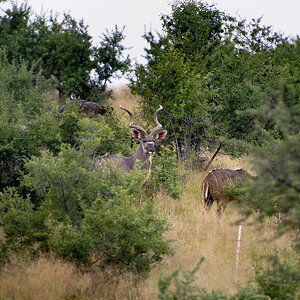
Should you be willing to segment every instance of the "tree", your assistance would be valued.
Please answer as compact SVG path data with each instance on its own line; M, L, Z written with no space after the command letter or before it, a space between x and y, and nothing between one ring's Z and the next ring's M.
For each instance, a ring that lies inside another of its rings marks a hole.
M199 149L200 144L207 138L211 136L210 113L215 108L210 106L207 99L215 97L217 90L211 87L211 75L204 66L208 56L221 41L223 13L213 7L198 1L189 1L179 2L175 1L172 7L172 15L162 17L165 35L160 35L157 42L151 32L143 35L150 45L150 49L146 49L148 63L147 66L137 66L135 70L135 77L131 81L131 91L144 97L141 104L145 111L152 111L155 105L164 104L164 114L168 113L167 119L171 121L166 126L169 132L168 138L176 145L177 157L180 161L181 155L185 161L193 149Z
M63 95L73 96L77 98L86 98L91 89L89 82L90 73L93 68L93 63L90 59L92 52L91 36L88 34L87 29L82 20L78 22L68 14L64 14L63 20L59 23L56 17L50 16L50 23L47 36L45 35L46 40L41 40L40 43L42 59L42 65L41 67L45 75L48 74L48 77L53 76L57 79L59 92Z
M103 93L106 89L107 85L114 76L118 77L121 76L117 73L125 74L129 69L131 61L129 57L123 58L123 53L126 49L121 43L124 38L124 27L120 31L116 25L114 30L110 32L107 30L106 34L103 35L98 47L93 47L93 55L95 63L95 76L92 77L92 81L95 97L97 94L97 92Z
M285 84L273 94L272 101L263 101L259 109L253 111L257 116L260 123L258 129L263 130L264 138L264 144L260 147L253 147L253 165L258 176L248 187L247 202L250 208L246 213L246 215L252 214L252 209L259 209L261 219L267 216L280 215L282 222L279 228L279 233L283 233L287 231L296 230L295 240L298 246L300 245L299 235L300 213L299 199L300 191L300 158L298 149L300 145L300 99L299 95L295 93L294 87ZM297 104L289 106L285 100L293 97Z
M92 46L92 38L88 32L88 27L84 24L83 20L77 21L70 15L65 13L61 21L59 21L59 15L52 15L48 16L44 15L33 17L31 9L26 3L19 6L13 3L11 9L7 9L4 15L0 17L0 48L4 49L10 64L14 60L17 64L21 61L25 61L30 69L33 65L36 72L41 71L44 76L48 79L54 77L59 91L62 96L96 100L101 100L108 96L104 92L112 76L117 76L118 72L125 73L128 69L131 62L128 56L123 59L123 53L125 48L121 43L124 38L123 30L116 29L104 35L98 47Z
M156 64L152 65L147 68L142 66L136 69L137 80L131 87L132 91L143 96L143 101L141 104L144 110L148 111L161 105L165 108L162 112L162 119L168 120L164 126L168 131L168 138L175 142L178 160L182 154L184 159L187 159L189 153L192 148L193 140L197 138L203 133L205 126L198 125L208 118L206 97L209 92L207 86L209 82L209 76L205 77L195 73L191 63L185 62L183 57L179 51L175 49L168 49Z
M178 100L193 103L193 107L184 105L185 113L191 116L192 121L183 116L180 122L176 121L171 130L174 143L180 148L179 142L174 138L175 134L184 139L185 132L189 138L182 143L186 149L198 149L202 146L213 145L232 154L240 154L248 151L244 142L263 143L263 137L254 129L256 118L248 109L257 108L260 104L256 97L253 87L268 95L275 87L279 79L288 77L289 62L285 59L280 59L280 54L289 48L290 42L281 35L273 32L271 27L261 25L261 19L253 20L249 23L244 20L239 21L214 7L197 0L188 1L174 1L171 14L162 16L163 27L165 34L159 36L157 41L151 32L143 35L150 45L150 49L146 49L146 57L148 61L146 66L137 66L135 70L135 77L131 81L131 91L142 96L142 107L149 111L160 102L152 99L160 99L162 103L169 103L168 107L173 113L172 118L180 116L174 113L174 109L178 109ZM176 68L181 71L171 73L168 67L180 61ZM181 78L188 95L180 89L180 85L177 78ZM189 150L178 150L178 154L183 154L184 158L188 157ZM291 55L290 59L295 60L296 55ZM244 143L235 143L237 138ZM193 86L192 82L197 83L198 87ZM173 84L168 84L174 80Z
M214 5L209 5L201 1L193 0L187 0L183 1L173 1L171 16L165 15L161 16L163 28L175 49L179 50L187 56L193 61L201 65L201 61L205 59L221 41L221 35L223 31L223 23L225 16L222 12L215 8Z
M31 67L33 60L38 58L35 54L36 49L34 28L30 25L30 21L31 9L26 3L19 6L13 3L12 8L5 11L5 14L0 17L0 47L5 50L7 58L11 64L14 59L16 63L19 63L20 59L29 62L29 66Z
M229 144L233 144L232 139L237 139L253 143L262 143L262 136L254 130L255 122L255 116L248 111L249 108L257 108L260 104L254 90L257 89L262 93L269 95L276 87L277 83L280 78L286 78L286 71L276 58L278 49L288 41L282 36L273 32L270 26L268 27L261 25L261 19L255 20L248 24L245 20L239 21L228 17L225 34L222 42L208 59L208 63L209 69L212 74L212 78L211 82L212 86L218 89L218 93L216 97L210 100L215 103L218 108L213 114L213 123L219 128L228 133L227 142L227 150L232 153L236 152ZM219 136L223 132L217 132Z

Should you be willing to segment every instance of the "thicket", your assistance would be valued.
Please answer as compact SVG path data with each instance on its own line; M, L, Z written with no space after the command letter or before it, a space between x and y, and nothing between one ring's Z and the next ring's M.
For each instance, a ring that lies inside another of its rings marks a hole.
M153 263L161 260L163 256L172 254L170 243L164 236L169 226L157 214L153 205L148 201L141 188L145 174L138 169L126 176L112 169L109 174L104 174L94 166L94 159L109 152L130 155L134 150L130 146L129 130L118 119L114 112L107 116L99 116L92 119L87 118L68 100L68 110L60 114L57 110L57 103L51 99L51 93L55 86L55 81L46 78L42 72L36 72L36 64L29 68L28 63L24 60L10 62L7 56L7 51L2 51L0 59L0 74L1 80L0 97L0 176L1 180L0 193L0 225L1 229L0 256L2 263L6 262L13 253L34 257L42 252L53 253L57 256L70 261L81 267L115 265L121 270L125 269L134 272L142 273L148 271Z
M152 263L162 259L163 255L172 253L169 241L162 237L168 227L165 221L158 217L153 205L146 200L140 205L138 199L144 196L141 187L145 174L137 168L128 175L122 175L116 170L112 169L109 174L105 174L94 166L94 158L110 151L120 151L124 154L131 152L127 129L118 120L115 115L97 117L93 119L85 118L76 106L69 105L67 113L58 114L45 99L46 90L42 93L46 81L42 75L42 84L32 82L33 70L20 69L3 59L3 78L10 83L15 73L15 84L19 78L25 84L20 98L14 98L13 90L6 100L1 100L0 124L1 142L1 176L0 209L0 224L3 235L0 245L2 262L8 259L11 253L26 254L34 256L42 252L51 252L62 258L73 262L82 267L97 265L101 266L113 264L120 268L140 272L148 271ZM38 108L34 112L31 102ZM40 97L33 97L34 93Z

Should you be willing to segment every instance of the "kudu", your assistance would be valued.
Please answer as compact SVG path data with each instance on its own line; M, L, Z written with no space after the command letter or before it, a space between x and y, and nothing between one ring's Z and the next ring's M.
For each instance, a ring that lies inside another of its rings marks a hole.
M167 134L167 130L162 130L162 125L158 122L157 117L158 112L162 110L162 106L159 107L154 114L154 121L156 126L151 130L150 134L147 134L146 130L139 126L133 124L134 122L134 116L129 110L125 108L120 105L120 108L124 110L129 114L130 118L130 123L129 125L131 129L130 131L132 136L135 140L139 142L139 146L134 154L128 157L123 156L116 154L108 154L99 158L95 163L95 166L102 168L109 162L114 166L118 167L122 173L128 173L132 171L138 161L142 170L148 170L148 174L144 182L145 183L150 175L151 169L151 163L152 155L155 154L157 143L165 138Z
M208 213L215 200L217 204L217 213L220 217L225 210L229 201L232 200L232 196L226 195L226 188L229 184L229 186L234 186L239 183L250 178L255 178L247 172L241 168L232 170L232 169L218 168L210 171L207 175L202 182L202 196L204 200L204 208Z
M99 115L111 114L113 112L114 108L110 106L106 105L99 105L98 103L84 100L80 99L75 99L77 100L71 100L73 104L78 105L79 107L79 111L83 113L89 118L93 118ZM59 113L60 113L64 112L67 108L67 104L61 104L57 109Z

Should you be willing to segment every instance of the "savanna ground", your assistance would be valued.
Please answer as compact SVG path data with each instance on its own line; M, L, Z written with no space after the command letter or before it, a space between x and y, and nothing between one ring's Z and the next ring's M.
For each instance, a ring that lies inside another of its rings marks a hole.
M159 277L170 273L177 269L180 271L193 269L202 257L206 258L197 273L197 278L194 284L208 290L219 289L228 294L235 292L239 284L245 284L254 274L254 265L259 255L269 254L277 250L291 251L291 238L287 235L274 240L276 226L278 226L276 218L270 218L262 224L257 224L253 216L242 224L241 244L238 269L236 269L236 256L238 229L238 221L241 217L237 209L237 203L229 205L222 219L217 218L214 205L209 215L204 213L201 197L201 181L208 171L192 170L186 175L183 193L179 199L173 199L162 192L155 196L154 202L160 215L166 218L170 225L167 238L174 240L172 244L175 251L174 256L165 258L161 263L154 266L146 279L138 279L130 274L121 274L115 269L99 270L83 273L78 271L73 265L51 257L41 257L34 261L17 258L12 258L10 263L1 270L0 277L0 299L146 299L157 299ZM227 156L219 155L210 168L220 167L233 168L242 167L251 172L247 159L231 159ZM135 100L127 89L123 88L115 91L116 100L111 103L118 110L119 104L134 111L137 107Z

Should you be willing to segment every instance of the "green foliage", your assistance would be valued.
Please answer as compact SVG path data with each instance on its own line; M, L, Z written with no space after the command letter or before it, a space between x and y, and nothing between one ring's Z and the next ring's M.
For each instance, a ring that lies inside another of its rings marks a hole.
M183 279L179 279L179 274L178 270L175 271L170 275L163 277L162 275L159 279L159 292L158 297L160 300L181 299L202 299L199 296L200 289L198 287L190 285L195 281L195 273L199 270L200 266L204 259L205 258L201 258L201 259L196 266L192 271L188 271L183 274ZM173 284L173 289L172 287Z
M111 82L111 77L120 77L120 74L124 75L128 71L131 61L129 57L123 58L123 51L127 49L121 44L124 38L124 28L120 31L116 25L115 28L112 32L107 31L103 36L99 46L93 48L93 54L95 61L96 66L95 69L96 75L93 79L93 85L95 89L95 95L97 90L103 93L106 89L107 83Z
M224 190L224 196L229 197L231 201L232 200L237 200L244 196L245 194L244 187L246 184L246 182L240 182L233 186L226 182Z
M6 102L4 106L8 108L8 113L12 119L14 115L18 110L18 105L22 105L20 110L23 112L25 118L31 118L45 112L51 108L45 100L51 86L51 81L46 79L39 74L35 74L33 68L28 69L25 61L21 61L17 64L15 61L9 62L3 51L0 51L0 100Z
M147 187L151 194L161 189L165 190L171 196L176 199L181 195L182 191L181 182L183 177L179 168L175 153L171 149L167 148L163 148L153 160L152 167L151 176L147 183Z
M169 38L172 45L193 60L199 63L220 43L223 24L224 14L214 7L214 5L209 5L204 2L196 0L187 0L183 1L174 1L172 8L172 13L170 16L166 15L161 16L163 27Z
M250 185L248 191L247 202L251 208L259 209L261 218L277 214L281 214L283 218L282 226L280 226L280 232L294 229L299 230L300 210L299 202L300 180L300 159L298 150L300 145L300 122L299 124L300 108L299 103L289 108L284 102L285 93L282 89L274 93L273 102L265 102L259 109L255 111L261 123L271 129L263 131L265 143L262 147L253 148L253 164L258 176ZM299 235L296 235L297 244L299 245ZM245 213L251 214L251 209ZM259 124L259 128L265 127ZM298 95L292 94L298 98Z
M298 299L300 296L300 261L299 256L288 256L283 259L279 259L278 255L274 255L267 258L268 263L268 267L264 269L257 264L256 267L256 272L255 281L258 285L259 290L264 294L275 300L284 299ZM261 260L258 261L262 264Z
M49 250L56 254L57 256L61 258L72 262L79 266L88 266L92 264L92 257L94 256L95 259L99 259L99 257L94 255L95 249L95 244L92 236L80 230L80 228L74 226L66 221L67 222L60 222L56 220L52 220L48 225L49 229L49 235L48 244Z
M16 3L12 3L12 7L6 10L5 14L1 15L0 30L0 42L1 48L4 48L10 63L15 59L19 62L19 59L32 62L34 60L31 58L34 54L35 50L35 36L34 29L29 24L31 10L26 3L22 4L18 7Z
M77 98L103 100L107 95L105 89L112 76L115 76L118 72L125 73L130 65L130 61L129 57L123 59L123 52L125 48L121 43L124 38L123 31L119 31L116 26L115 31L108 33L101 39L99 47L93 47L91 37L88 32L88 27L84 24L83 20L77 21L69 14L64 14L60 22L57 14L48 16L44 14L32 16L31 7L25 3L18 6L18 3L12 3L12 7L6 10L0 18L0 48L4 50L10 63L14 61L18 65L25 61L28 67L40 71L47 79L51 78L55 78L57 87L61 95L68 96L74 96ZM93 72L95 76L90 76Z
M47 20L38 19L37 21L47 28L40 28L48 34L38 36L41 38L37 46L42 58L42 63L41 67L44 73L48 75L46 77L55 76L58 82L58 89L61 94L85 99L91 89L89 85L89 74L93 68L93 63L90 59L92 52L92 48L91 37L88 33L87 28L82 20L78 22L68 14L64 14L63 19L60 23L56 15L56 17L51 16L49 20L50 26L46 24Z
M141 195L142 191L141 186L145 176L142 171L137 169L128 174L121 175L119 169L109 168L108 172L95 168L92 158L95 154L98 145L112 138L112 132L108 126L98 126L97 120L83 119L78 122L79 126L77 150L68 145L62 144L59 152L55 155L48 151L42 151L41 157L36 157L25 165L29 172L24 176L22 184L28 188L34 189L43 200L39 209L48 213L47 227L49 231L49 237L47 241L47 248L59 256L81 265L97 264L112 264L123 268L140 272L149 271L151 264L162 259L162 255L172 254L169 242L162 237L168 227L165 222L157 216L152 204L146 203L136 207L135 202Z
M46 243L48 236L48 230L45 221L47 214L47 212L40 210L34 210L34 207L29 197L24 198L19 195L14 188L9 188L3 192L0 192L0 225L3 231L4 237L0 244L1 254L0 256L1 260L6 259L6 255L12 251L19 253L26 252L30 254L34 254L41 250L45 250L47 247Z
M146 50L146 58L148 62L146 66L138 65L135 69L135 78L131 78L131 91L142 96L141 106L147 113L153 111L158 104L162 104L165 108L162 113L169 122L166 126L169 132L167 141L175 143L177 150L177 158L187 159L194 149L210 145L213 146L222 144L222 150L235 155L239 155L249 151L247 144L263 144L264 137L261 133L255 130L256 116L248 109L258 108L260 104L258 93L264 93L267 99L271 99L271 93L276 87L278 80L283 79L297 83L295 76L299 69L299 39L289 40L280 34L273 32L271 26L263 26L261 18L248 22L244 20L239 21L219 10L215 7L201 1L189 0L185 1L174 1L171 14L162 16L162 23L165 34L159 35L157 41L151 31L143 36L151 47Z
M36 157L31 161L27 162L25 166L28 170L28 174L24 176L23 183L26 187L37 190L40 196L45 198L46 203L58 220L64 220L69 217L73 225L80 219L81 211L81 200L83 203L92 202L100 192L101 184L99 184L99 177L96 172L92 170L94 164L89 157L80 152L76 151L67 145L62 145L60 151L56 157L50 151L43 151L41 157Z
M98 116L92 119L87 119L79 110L78 106L67 99L66 104L68 109L61 114L55 115L59 123L59 129L62 138L62 142L72 145L76 148L80 145L95 156L99 155L100 156L109 153L114 153L118 152L124 155L128 155L133 152L130 148L130 140L128 132L128 128L121 123L118 117L115 113L105 116Z
M26 65L23 61L19 66L14 63L10 64L5 56L1 54L0 59L0 159L0 190L7 186L18 186L18 178L23 168L23 160L39 152L39 147L48 147L56 150L60 141L57 124L51 120L50 110L50 106L46 99L50 85L50 82L46 80L40 75L35 74L32 69L27 69Z
M168 121L163 127L168 130L167 139L175 143L178 157L183 154L186 159L189 151L192 147L192 139L205 134L203 123L209 119L208 110L208 104L206 100L207 94L214 92L208 90L208 86L210 79L209 75L203 76L194 72L192 62L188 63L184 61L184 57L177 49L170 49L165 51L161 58L157 63L147 67L139 66L136 70L137 80L131 84L132 91L143 96L141 106L146 111L153 112L161 104L164 108L160 113L160 118Z
M137 208L128 197L119 196L114 199L106 202L95 202L93 206L86 211L83 226L88 233L92 237L98 253L107 264L113 264L128 269L135 270L139 272L149 271L152 263L162 260L163 255L170 255L172 252L169 245L169 241L164 240L163 233L168 229L165 221L159 218L151 203L147 203Z

